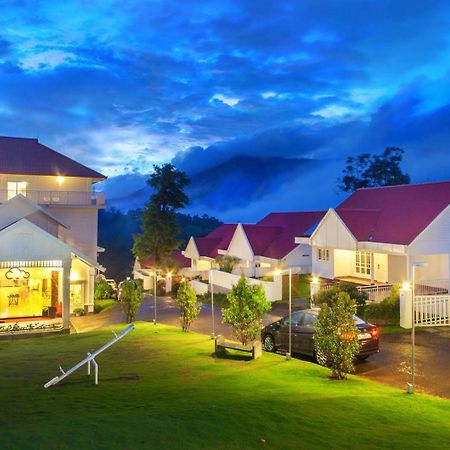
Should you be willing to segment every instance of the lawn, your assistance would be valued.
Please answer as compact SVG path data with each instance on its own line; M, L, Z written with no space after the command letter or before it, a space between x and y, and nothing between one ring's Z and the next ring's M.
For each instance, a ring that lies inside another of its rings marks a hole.
M59 363L66 369L111 338L111 329L79 335L46 337L26 340L0 341L1 370L0 375L0 394L3 406L0 423L2 449L179 449L247 449L256 448L279 449L335 449L364 448L417 449L446 448L450 441L450 405L448 401L424 395L409 396L400 390L355 377L346 382L331 381L327 378L328 370L308 362L296 360L287 361L280 355L266 354L258 361L249 361L237 356L225 359L212 357L213 343L207 336L193 333L184 334L177 328L138 322L136 329L98 358L100 370L100 384L96 387L83 368L57 386L44 390L43 384L58 374ZM113 327L119 331L125 325Z

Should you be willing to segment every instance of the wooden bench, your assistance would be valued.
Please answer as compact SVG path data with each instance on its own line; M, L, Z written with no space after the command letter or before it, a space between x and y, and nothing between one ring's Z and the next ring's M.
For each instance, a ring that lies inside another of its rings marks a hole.
M248 345L243 345L239 343L230 341L226 341L222 335L218 335L215 340L215 355L226 355L226 349L230 349L244 352L251 353L252 359L256 359L262 356L262 346L260 341L255 341Z

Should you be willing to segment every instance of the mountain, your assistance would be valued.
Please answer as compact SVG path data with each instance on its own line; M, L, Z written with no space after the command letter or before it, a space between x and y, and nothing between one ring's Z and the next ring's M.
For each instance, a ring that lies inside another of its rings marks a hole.
M228 160L208 169L191 176L191 183L186 190L191 202L184 212L195 214L208 214L224 220L232 220L253 221L270 211L309 209L316 209L334 205L333 199L337 194L334 188L338 174L336 162L321 160L277 157L263 158L244 156L234 156ZM114 207L124 211L141 207L146 203L152 190L146 183L147 176L136 173L113 177L104 182L102 188L106 195L108 207ZM311 199L305 195L306 191L315 192Z

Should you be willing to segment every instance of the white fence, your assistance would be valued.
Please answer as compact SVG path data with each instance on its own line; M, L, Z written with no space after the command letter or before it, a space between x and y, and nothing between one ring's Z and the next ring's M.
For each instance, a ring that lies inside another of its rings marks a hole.
M435 279L433 280L426 280L420 281L415 284L415 293L420 296L425 295L441 295L449 293L449 279Z
M450 295L425 295L423 296L415 296L414 307L414 320L416 325L421 326L450 326L450 318L449 314L450 310Z
M198 295L203 295L209 292L209 285L198 280L192 280L191 279L190 284Z
M373 302L378 303L382 301L389 296L391 291L392 285L386 284L387 285L361 286L357 286L358 291L366 293L368 297L368 302Z
M247 278L250 284L255 285L262 285L266 295L267 301L276 301L282 299L282 281L281 276L277 276L279 277L275 277L273 282L267 281L263 281L252 278ZM214 286L218 286L225 289L231 290L232 286L237 284L240 278L240 275L233 274L216 270L212 271L213 281Z

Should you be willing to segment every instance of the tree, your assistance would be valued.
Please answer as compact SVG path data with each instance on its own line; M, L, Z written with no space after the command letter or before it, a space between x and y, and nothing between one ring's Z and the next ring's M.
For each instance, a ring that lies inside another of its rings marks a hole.
M216 258L216 261L221 271L231 273L240 260L239 258L227 255L223 255Z
M195 321L199 314L201 310L201 303L197 302L197 296L195 291L190 285L187 281L182 281L179 286L176 297L176 301L181 311L180 318L182 329L185 332L189 331L191 323Z
M356 304L346 292L340 292L331 306L326 303L322 303L316 324L314 338L316 349L316 353L318 360L329 366L332 372L331 376L339 380L345 379L347 374L354 371L353 359L357 354L359 350L358 333L353 318L356 311Z
M245 277L242 275L239 281L227 295L229 307L222 310L223 318L223 323L232 326L235 337L244 345L253 340L258 336L261 330L261 319L264 314L270 311L271 307L271 303L266 298L262 285L251 285Z
M368 298L367 293L358 290L356 284L343 281L337 283L332 285L329 289L325 290L321 290L315 295L313 300L315 304L320 305L324 303L331 307L333 306L335 300L341 292L346 292L355 303L357 308L358 313L362 312Z
M168 257L173 250L177 249L180 243L177 239L179 232L176 222L176 211L186 206L188 202L188 198L183 190L190 182L185 173L177 170L172 164L164 164L160 166L154 165L154 172L149 178L148 183L154 190L141 216L141 233L134 237L133 253L139 258L152 256L157 264L161 263L164 259Z
M123 311L127 319L127 323L130 323L134 321L137 313L140 308L143 299L142 280L127 280L121 282L119 287L120 291L120 300Z
M346 192L352 192L360 188L383 186L390 186L410 183L410 179L409 175L403 173L400 167L404 152L402 149L395 147L388 147L379 155L372 155L368 153L364 153L353 157L348 157L346 162L347 166L343 171L343 177L338 180L340 189Z

